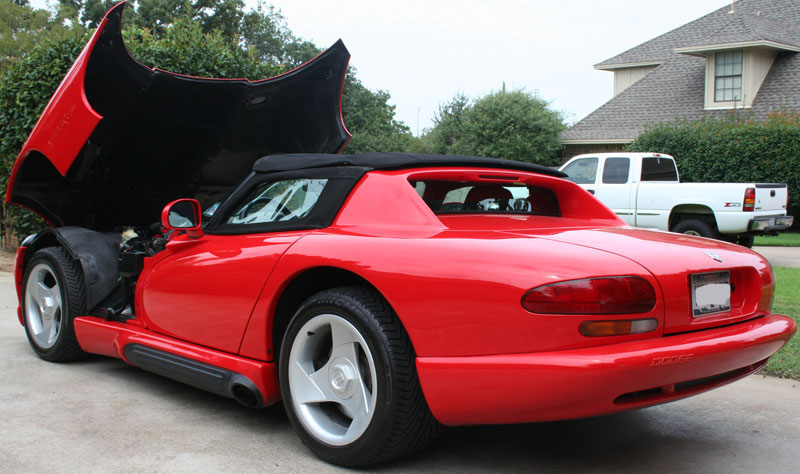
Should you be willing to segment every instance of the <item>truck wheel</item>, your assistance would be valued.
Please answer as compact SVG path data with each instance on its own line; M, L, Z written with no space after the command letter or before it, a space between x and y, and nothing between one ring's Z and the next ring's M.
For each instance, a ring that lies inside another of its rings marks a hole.
M279 359L279 377L284 406L291 423L306 446L325 461L342 466L361 466L387 460L423 447L435 438L440 428L425 403L415 368L415 354L408 337L397 316L385 300L373 290L362 287L344 287L320 292L308 299L295 314L284 336Z
M739 235L737 238L736 243L747 248L752 248L754 244L754 236L752 235Z
M42 359L54 362L61 362L84 358L87 354L82 351L77 341L72 320L85 312L86 291L79 263L70 258L64 249L57 247L48 247L35 252L28 264L23 279L22 307L24 324L29 341L33 349Z
M716 239L720 239L721 235L716 230L713 226L705 221L697 219L688 219L680 222L674 226L671 230L673 232Z

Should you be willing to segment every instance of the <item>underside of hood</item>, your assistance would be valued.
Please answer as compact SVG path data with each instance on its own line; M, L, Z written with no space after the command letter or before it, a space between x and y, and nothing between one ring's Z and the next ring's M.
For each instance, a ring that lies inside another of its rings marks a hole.
M23 205L37 212L54 226L80 226L102 231L130 225L145 225L157 220L163 205L177 198L194 196L205 206L219 199L227 190L249 173L256 158L277 153L338 153L350 138L341 117L341 93L349 55L341 40L309 62L285 74L260 81L195 78L146 67L133 58L126 49L121 34L122 3L111 9L52 97L13 166L5 202Z

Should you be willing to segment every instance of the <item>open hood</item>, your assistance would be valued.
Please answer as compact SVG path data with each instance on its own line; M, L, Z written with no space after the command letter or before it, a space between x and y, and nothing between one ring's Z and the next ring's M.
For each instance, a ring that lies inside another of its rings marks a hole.
M349 55L341 40L309 62L282 75L260 81L196 78L145 67L129 54L121 36L121 17L125 4L120 3L109 11L51 99L16 160L8 184L6 202L27 206L55 226L74 225L103 231L130 225L146 225L157 220L163 205L180 197L195 197L205 205L217 200L249 172L258 157L279 153L338 153L350 138L341 116L341 93Z

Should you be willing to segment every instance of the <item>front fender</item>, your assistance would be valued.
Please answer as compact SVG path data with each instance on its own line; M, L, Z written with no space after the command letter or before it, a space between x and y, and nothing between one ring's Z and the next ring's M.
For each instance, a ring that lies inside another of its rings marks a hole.
M90 312L117 287L119 280L119 271L118 266L120 238L118 234L106 234L79 227L66 227L54 228L50 227L43 230L25 240L24 244L27 248L22 265L23 272L19 272L17 284L19 288L27 261L40 249L52 246L61 246L68 252L71 257L80 262L87 291L87 312Z

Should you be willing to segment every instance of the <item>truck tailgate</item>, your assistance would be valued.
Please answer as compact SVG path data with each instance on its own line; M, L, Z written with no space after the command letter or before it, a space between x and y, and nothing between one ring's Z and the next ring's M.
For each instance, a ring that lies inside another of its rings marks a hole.
M756 184L756 195L755 212L773 211L777 211L783 214L786 210L788 189L786 184L780 184L765 183L761 184Z

